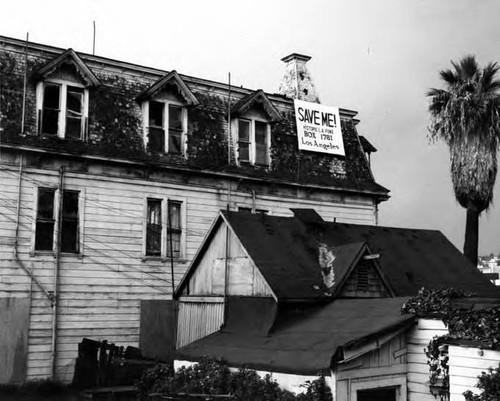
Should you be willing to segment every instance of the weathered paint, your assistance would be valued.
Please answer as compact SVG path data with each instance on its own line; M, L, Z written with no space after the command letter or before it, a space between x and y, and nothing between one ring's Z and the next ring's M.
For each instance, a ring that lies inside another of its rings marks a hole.
M335 371L336 395L335 399L350 401L357 401L357 391L361 390L374 389L386 387L396 387L396 401L407 401L406 370L406 337L404 333L394 336L388 336L383 344L379 344L379 348L364 354L345 363L340 363ZM351 353L356 354L359 350L354 349Z
M224 301L214 302L206 302L206 300L201 300L197 302L189 301L179 301L177 340L177 349L215 332L220 329L224 321Z
M408 397L408 401L435 401L434 396L430 393L429 386L429 368L424 350L435 336L440 336L448 333L446 326L441 320L427 319L419 319L417 325L407 333L407 365Z
M29 312L30 302L29 298L0 298L0 379L0 383L22 383L26 377L26 361L28 332Z
M474 347L466 347L455 345L449 345L448 349L450 382L450 401L465 401L463 394L465 391L469 390L476 394L481 392L476 386L478 382L478 376L485 372L490 368L498 368L500 361L500 350L486 350Z
M171 300L172 286L169 259L144 258L143 245L145 217L144 204L147 197L183 199L185 210L185 257L174 262L174 285L178 284L219 210L227 208L227 181L208 177L195 177L174 173L155 173L148 178L138 169L94 163L87 164L72 160L26 157L23 173L18 241L19 259L30 269L47 291L52 291L54 266L54 256L50 253L33 252L36 193L38 187L57 187L59 166L66 165L65 188L81 192L80 216L82 247L80 254L64 254L60 257L56 377L66 382L72 379L78 343L85 337L100 340L105 339L118 345L139 346L140 314L140 300ZM327 221L336 218L345 222L374 224L373 201L368 197L342 197L331 191L306 192L303 188L275 187L272 192L264 183L239 187L236 180L232 181L231 208L254 207L267 210L274 215L293 216L289 208L304 207L315 208ZM14 259L13 246L15 242L19 160L16 153L2 152L0 179L2 186L2 198L0 202L0 258L2 265L0 273L0 298L27 297L30 292L31 280ZM50 302L40 289L33 285L28 339L27 362L27 379L46 379L51 373L52 312ZM265 285L255 282L256 292L265 291ZM253 200L252 189L257 193Z
M220 296L227 295L272 297L272 291L257 268L244 249L240 241L228 227L224 221L218 228L212 240L202 256L187 285L190 295L198 296L203 295Z

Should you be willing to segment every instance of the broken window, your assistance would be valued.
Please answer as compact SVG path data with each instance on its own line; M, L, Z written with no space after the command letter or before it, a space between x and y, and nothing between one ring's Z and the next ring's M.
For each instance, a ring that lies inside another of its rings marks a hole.
M83 137L85 126L85 114L86 88L71 86L65 83L59 83L47 82L43 84L43 98L39 113L39 131L41 134L58 136L64 138L74 138L79 139Z
M46 251L51 251L53 248L54 226L55 224L54 207L55 189L43 188L39 188L38 193L35 239L35 250Z
M61 224L61 236L60 240L61 246L61 252L75 253L79 253L79 204L78 206L79 193L75 191L63 191L62 204L62 211L61 215L62 219Z
M181 219L181 212L182 202L174 201L168 201L168 215L167 238L167 257L177 258L181 257L181 240L182 230Z
M42 117L43 115L42 126L42 133L49 135L58 135L59 120L60 104L61 85L55 84L46 84L44 89L43 108Z
M147 217L146 240L146 256L161 256L162 224L161 217L162 211L161 213L162 208L161 205L162 201L157 199L147 199Z
M149 123L148 134L148 146L151 151L162 152L165 150L165 133L163 129L164 113L164 104L160 102L151 101L149 104L149 115L148 119Z
M67 91L67 98L66 121L66 137L76 138L80 138L82 133L83 113L83 88L68 86Z
M54 240L54 233L56 229L56 223L59 227L59 218L55 212L56 190L52 188L39 188L38 192L37 213L35 235L35 251L52 251L54 248L53 244ZM75 191L63 191L60 220L61 231L59 240L61 252L79 253L79 192Z
M149 101L147 121L148 121L147 134L147 141L149 150L160 152L167 152L173 154L183 154L183 136L185 129L184 115L185 110L182 106L158 101Z
M255 163L257 164L264 165L268 165L268 137L267 133L268 129L268 124L260 121L255 121L255 154L256 152Z
M178 106L170 104L169 107L169 124L168 128L169 132L169 141L168 152L175 154L182 154L182 134L183 130L182 115L182 108Z

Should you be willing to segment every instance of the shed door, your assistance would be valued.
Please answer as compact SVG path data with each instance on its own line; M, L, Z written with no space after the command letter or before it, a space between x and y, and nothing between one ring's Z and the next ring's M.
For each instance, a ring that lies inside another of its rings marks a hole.
M396 388L381 388L383 389L361 390L357 391L357 401L396 401Z

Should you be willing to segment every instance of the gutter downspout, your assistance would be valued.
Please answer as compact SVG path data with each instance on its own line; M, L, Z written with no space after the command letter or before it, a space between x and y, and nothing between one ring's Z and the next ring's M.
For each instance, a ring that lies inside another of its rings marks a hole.
M51 368L52 380L56 380L56 365L57 343L57 331L58 293L59 275L60 255L61 237L62 221L63 199L64 168L61 165L59 173L60 173L58 190L59 200L58 221L56 235L56 240L55 263L53 284L52 307L52 329L51 352Z

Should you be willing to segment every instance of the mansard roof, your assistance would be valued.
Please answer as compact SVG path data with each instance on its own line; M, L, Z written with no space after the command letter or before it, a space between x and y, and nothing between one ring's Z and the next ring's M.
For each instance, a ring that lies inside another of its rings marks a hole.
M199 101L193 93L175 70L173 70L157 81L145 91L141 93L138 97L139 100L144 100L152 98L160 92L168 85L172 84L176 86L180 94L185 100L188 105L195 106L199 104Z
M37 76L43 79L50 75L59 68L65 64L73 65L81 79L89 86L100 86L100 81L88 66L84 62L73 49L70 48L61 54L47 63L37 71Z
M232 107L232 111L233 115L237 116L245 113L253 107L257 105L261 105L272 121L277 121L282 118L279 112L266 95L262 88L247 95L242 98Z

